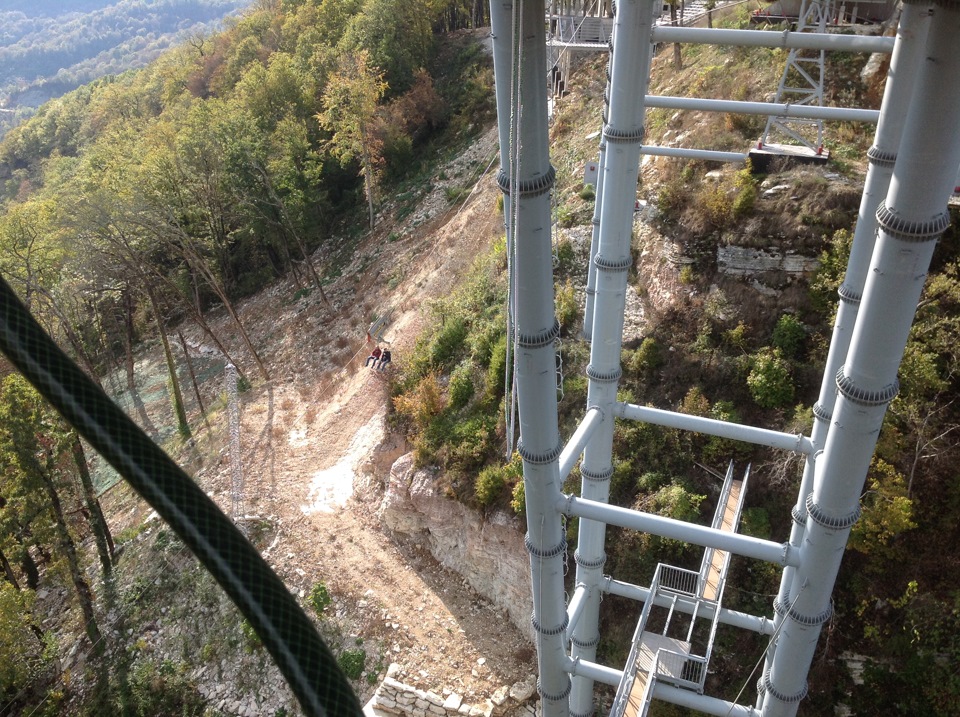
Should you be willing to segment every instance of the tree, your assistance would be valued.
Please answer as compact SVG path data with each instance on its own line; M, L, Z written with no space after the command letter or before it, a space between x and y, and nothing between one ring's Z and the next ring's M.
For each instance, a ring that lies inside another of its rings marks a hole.
M794 388L791 378L789 365L778 349L763 349L752 357L752 368L747 378L747 384L754 401L763 408L775 408L787 405L793 400Z
M92 591L84 576L77 548L69 530L58 486L62 481L62 444L57 435L59 419L43 403L39 395L20 375L9 374L0 385L0 471L5 499L18 499L21 505L40 506L31 522L31 531L36 523L47 523L36 527L48 530L57 544L58 551L65 562L82 612L85 631L97 655L103 651L102 638L94 615Z
M374 119L380 100L388 88L380 70L370 64L369 53L364 50L346 54L342 59L338 68L330 78L322 100L323 111L316 116L321 125L332 133L329 145L332 153L345 163L359 158L368 203L370 228L374 228L375 218L374 204L376 180L382 159L381 155L382 145L374 133Z
M33 591L21 591L9 584L0 582L0 696L6 701L11 692L17 692L25 687L43 664L43 644L38 638L30 611L34 597Z

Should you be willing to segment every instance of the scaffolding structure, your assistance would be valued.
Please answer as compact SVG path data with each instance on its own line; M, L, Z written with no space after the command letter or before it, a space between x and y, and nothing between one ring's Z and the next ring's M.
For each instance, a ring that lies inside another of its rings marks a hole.
M594 682L620 687L612 715L643 715L651 700L663 700L708 714L748 717L793 717L806 693L806 679L822 625L831 617L830 597L851 527L859 516L859 499L886 408L897 392L897 372L935 243L950 223L946 209L960 163L960 134L954 130L960 111L960 39L960 6L953 0L905 4L895 42L857 225L811 436L797 435L619 402L617 392L635 197L646 107L654 105L646 91L657 1L620 0L616 3L604 113L584 326L591 343L585 416L566 443L559 434L555 372L555 342L558 332L553 293L550 192L555 180L547 143L547 50L544 0L499 0L490 4L501 151L500 188L504 191L511 281L512 345L526 499L534 629L539 667L538 689L544 717L587 717L595 713ZM730 469L712 526L697 525L609 504L614 422L618 419L643 421L796 452L806 462L788 541L779 543L743 535L735 531L746 485ZM720 623L749 630L772 639L754 705L738 704L703 694L714 632ZM607 524L705 546L699 573L661 564L648 587L626 583L603 573ZM728 610L721 605L730 555L771 562L783 568L781 586L770 617ZM620 667L597 664L600 600L606 592L644 603L629 661ZM564 596L564 561L567 550L563 516L579 518L574 589L568 604ZM561 485L578 461L583 480L579 497L561 493ZM650 630L649 615L666 608L665 628Z

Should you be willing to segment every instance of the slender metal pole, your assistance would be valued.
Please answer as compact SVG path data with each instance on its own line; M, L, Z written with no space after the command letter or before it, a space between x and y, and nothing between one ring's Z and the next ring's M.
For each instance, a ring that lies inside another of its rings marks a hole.
M740 424L627 403L616 403L615 408L615 416L678 429L685 430L786 450L808 454L814 450L811 440L801 434L792 434Z
M765 617L752 615L722 607L717 614L717 604L705 603L696 600L680 597L675 600L671 597L662 594L654 598L654 604L661 607L672 608L686 614L695 614L710 621L716 613L720 623L766 635L773 635L775 627L773 621ZM646 602L650 597L651 590L648 588L620 581L607 577L600 587L605 592L641 602Z
M833 413L837 393L836 375L846 358L852 331L855 324L875 242L877 228L876 211L888 190L909 104L929 27L929 2L908 2L904 5L897 33L896 43L886 81L883 104L885 108L877 127L874 144L868 152L869 164L845 277L838 293L840 300L818 399L813 409L814 421L810 439L815 453L823 449ZM813 488L816 459L814 454L808 454L795 507L792 511L791 544L799 547L802 543L807 514L806 501ZM779 625L792 600L790 590L794 575L794 568L784 568L778 595L774 603L775 625ZM774 643L768 652L766 665L768 669L776 648Z
M594 264L594 259L598 251L600 226L600 215L605 171L606 153L606 140L601 140L599 147L598 175L595 193L595 203L592 224L591 242L588 260L588 273L585 294L585 303L582 336L585 341L592 341L594 306L595 302L597 269ZM610 92L608 88L605 97ZM603 114L606 116L606 106Z
M603 413L597 408L593 407L588 410L580 424L561 453L559 461L560 482L564 481L581 455L585 446L603 419Z
M603 504L609 500L609 481L612 474L613 407L621 371L620 358L628 270L632 262L630 252L640 153L643 136L644 97L649 70L651 45L649 40L653 17L653 0L622 0L617 3L608 95L609 101L603 136L606 146L598 248L592 260L596 273L596 291L592 317L591 353L587 373L589 381L587 407L599 407L604 416L586 447L581 465L582 496ZM589 588L581 617L572 636L572 657L594 662L599 638L600 591L595 588L603 578L605 523L596 517L579 521L576 580ZM594 713L593 679L576 676L570 700L570 712L573 717L588 717ZM638 77L642 87L637 92Z
M698 43L716 45L726 45L791 49L834 50L853 52L880 53L891 53L894 46L894 38L822 33L803 33L786 30L780 32L774 31L697 28L661 25L653 28L652 41L656 43Z
M814 119L875 123L879 120L879 111L873 110L813 105L806 105L798 103L778 103L707 99L684 97L647 95L645 101L646 107L671 109L734 113L753 115L762 115L781 118Z
M786 543L782 544L745 535L613 505L570 495L560 497L560 506L564 514L595 522L614 525L674 539L689 543L726 550L732 553L783 565L800 565L800 550Z
M504 166L499 182L514 204L516 266L515 271L517 353L516 358L517 396L521 434L518 449L523 461L528 531L525 542L530 555L534 629L539 663L539 688L543 717L567 717L570 679L564 669L567 619L563 585L566 542L557 503L560 495L558 459L562 449L558 428L554 338L560 333L554 307L552 263L550 192L556 175L549 161L546 86L547 68L543 0L492 0L491 5L495 71L498 83L507 75L513 78L516 99L505 108L497 104L502 139L503 124L519 113L519 136L510 138L519 145L514 153L501 146L501 160L517 156L518 166ZM504 42L511 48L509 54L501 48Z
M813 492L806 500L807 516L800 564L793 578L791 606L784 618L779 642L769 670L763 677L763 717L793 717L806 691L806 679L822 625L831 616L830 597L851 527L859 517L859 499L887 406L897 392L897 373L936 242L951 222L946 208L960 162L960 135L956 131L956 119L960 114L960 59L956 39L960 34L960 6L951 1L936 3L933 17L886 199L877 211L878 235L846 361L837 375L838 397L823 453L817 461Z

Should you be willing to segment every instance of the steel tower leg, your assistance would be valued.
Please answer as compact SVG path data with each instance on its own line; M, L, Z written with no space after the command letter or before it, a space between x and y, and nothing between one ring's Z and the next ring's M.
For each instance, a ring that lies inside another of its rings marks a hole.
M501 150L500 186L514 203L515 250L516 334L516 378L521 437L517 448L523 460L528 532L525 540L531 561L533 616L539 667L538 687L544 717L567 717L571 681L566 671L565 639L567 616L564 600L564 565L566 542L557 506L560 496L558 459L562 448L558 428L554 341L560 330L555 314L553 289L550 192L556 175L549 161L546 81L547 73L544 0L492 0L491 5L500 133L504 138L503 125L519 115L519 154ZM506 108L498 85L508 77L511 93ZM510 156L517 156L519 167L510 167Z
M604 419L587 444L581 466L582 497L606 503L609 498L609 481L612 474L612 445L617 384L621 375L620 358L628 270L631 265L631 242L640 152L643 135L644 98L650 62L650 37L653 15L653 0L623 0L617 3L609 91L609 108L602 136L606 145L598 247L593 263L596 273L590 362L587 371L589 381L587 407L599 407ZM572 636L573 658L594 662L599 639L598 624L606 524L599 521L580 519L577 553L576 583L585 585L587 592L583 611ZM593 714L593 680L576 676L570 702L571 716L586 717ZM638 92L637 78L642 78Z
M846 359L851 335L858 313L867 273L874 248L877 228L876 210L887 193L909 103L920 62L929 24L929 1L906 0L899 25L896 43L886 81L883 104L888 109L881 117L875 135L875 143L868 152L869 164L850 254L843 283L838 291L840 300L818 400L813 411L815 419L811 436L815 451L807 455L797 501L792 511L793 520L789 544L799 547L802 543L807 515L806 500L813 489L816 452L823 450L834 408L836 395L836 375ZM790 589L796 569L787 566L783 572L778 597L774 600L775 626L779 626L792 601ZM769 669L776 645L768 653L765 664ZM764 692L760 692L757 707L761 707Z
M598 175L595 190L595 205L592 220L592 228L591 241L588 260L588 274L585 295L585 303L582 336L587 341L592 341L597 272L594 261L599 246L600 224L604 179L606 163L606 154L607 144L605 139L602 135L602 131L606 129L608 119L612 57L612 49L616 40L616 24L611 36L609 56L605 71L607 79L604 94L604 104L602 112L602 124L601 139L599 145L598 168Z
M897 373L936 242L951 222L946 208L960 162L960 136L955 131L956 117L960 115L960 84L954 81L960 71L960 59L956 38L960 36L960 4L950 0L936 1L917 84L912 97L888 193L877 211L878 235L847 357L837 376L838 396L823 453L817 461L813 490L806 502L807 514L800 566L796 571L790 593L792 597L770 669L763 675L763 717L793 717L806 691L806 678L823 624L831 617L830 598L849 533L860 513L859 498L886 410L897 391Z

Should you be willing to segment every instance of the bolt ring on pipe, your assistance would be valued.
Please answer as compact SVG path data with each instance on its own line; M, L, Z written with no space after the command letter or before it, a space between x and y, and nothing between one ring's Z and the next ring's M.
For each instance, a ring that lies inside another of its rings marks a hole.
M614 470L612 466L602 471L594 472L581 466L580 471L581 475L585 480L600 483L609 481L613 474Z
M861 303L862 295L854 291L845 284L841 284L837 291L840 300L848 304L857 305Z
M629 256L614 260L605 258L601 254L597 254L594 259L594 264L597 269L601 271L608 271L612 272L625 271L631 266L632 260Z
M764 675L762 679L764 691L768 693L780 701L786 703L798 703L807 696L808 690L806 682L803 688L797 693L793 695L786 695L778 690L773 686L770 678L769 671L765 671Z
M619 366L612 370L608 371L602 371L594 368L591 363L587 365L586 374L592 381L607 383L619 381L622 375L622 370Z
M897 380L881 389L873 391L858 387L852 379L844 374L844 367L840 366L836 378L837 389L844 397L853 402L868 407L886 405L895 398L899 391L899 381Z
M517 338L518 344L524 348L540 348L553 343L560 334L560 327L558 319L554 318L553 325L549 328L536 333L530 334L518 333Z
M876 218L879 226L893 238L909 242L921 242L933 240L941 235L950 226L950 219L949 212L945 210L937 216L929 220L923 221L911 221L905 219L886 206L885 202L881 202L876 213Z
M874 144L867 152L868 161L880 167L893 167L897 156L896 152L884 150Z
M809 616L799 613L792 609L788 610L786 614L790 619L799 624L810 627L822 625L828 621L832 615L832 608L829 607L819 614L814 616Z
M589 639L591 640L580 640L573 636L570 639L572 644L579 648L583 649L587 649L595 647L599 644L600 640L599 634L594 638Z
M520 197L534 197L542 195L548 191L554 186L556 178L556 169L551 165L549 165L547 171L542 175L533 179L517 181L517 186ZM508 196L511 192L511 182L506 172L502 169L498 172L497 179L497 183L502 192Z
M607 126L603 130L603 136L608 142L617 143L642 142L645 134L645 128L641 126L640 128L627 130L622 130Z
M528 553L542 559L547 559L555 557L564 553L567 549L567 542L564 538L555 546L542 550L534 545L530 537L529 533L526 533L524 540L525 547Z
M543 690L540 683L540 679L537 680L537 691L542 699L548 700L556 702L564 700L568 697L572 689L572 682L568 675L567 680L567 686L561 694L557 695L551 695Z
M806 504L807 512L814 521L825 528L832 530L843 530L852 527L859 519L861 515L861 509L858 504L856 509L846 516L836 517L829 516L819 505L815 503L813 493L807 495Z
M525 448L521 438L517 444L517 451L523 460L536 465L543 465L551 463L559 457L563 449L562 445L558 444L555 448L545 453L541 454L534 453Z
M801 527L805 526L807 513L802 509L795 505L791 511L791 515L794 522Z
M819 420L828 423L832 420L832 412L827 411L825 407L820 402L816 402L812 410L814 417Z
M544 628L535 616L531 616L531 623L535 631L539 634L547 636L553 636L565 633L569 624L569 616L565 614L563 622L561 625L551 628Z
M607 557L605 553L595 559L589 559L583 558L579 551L580 550L575 550L574 557L576 563L580 566L589 569L597 569L602 567L606 563Z

